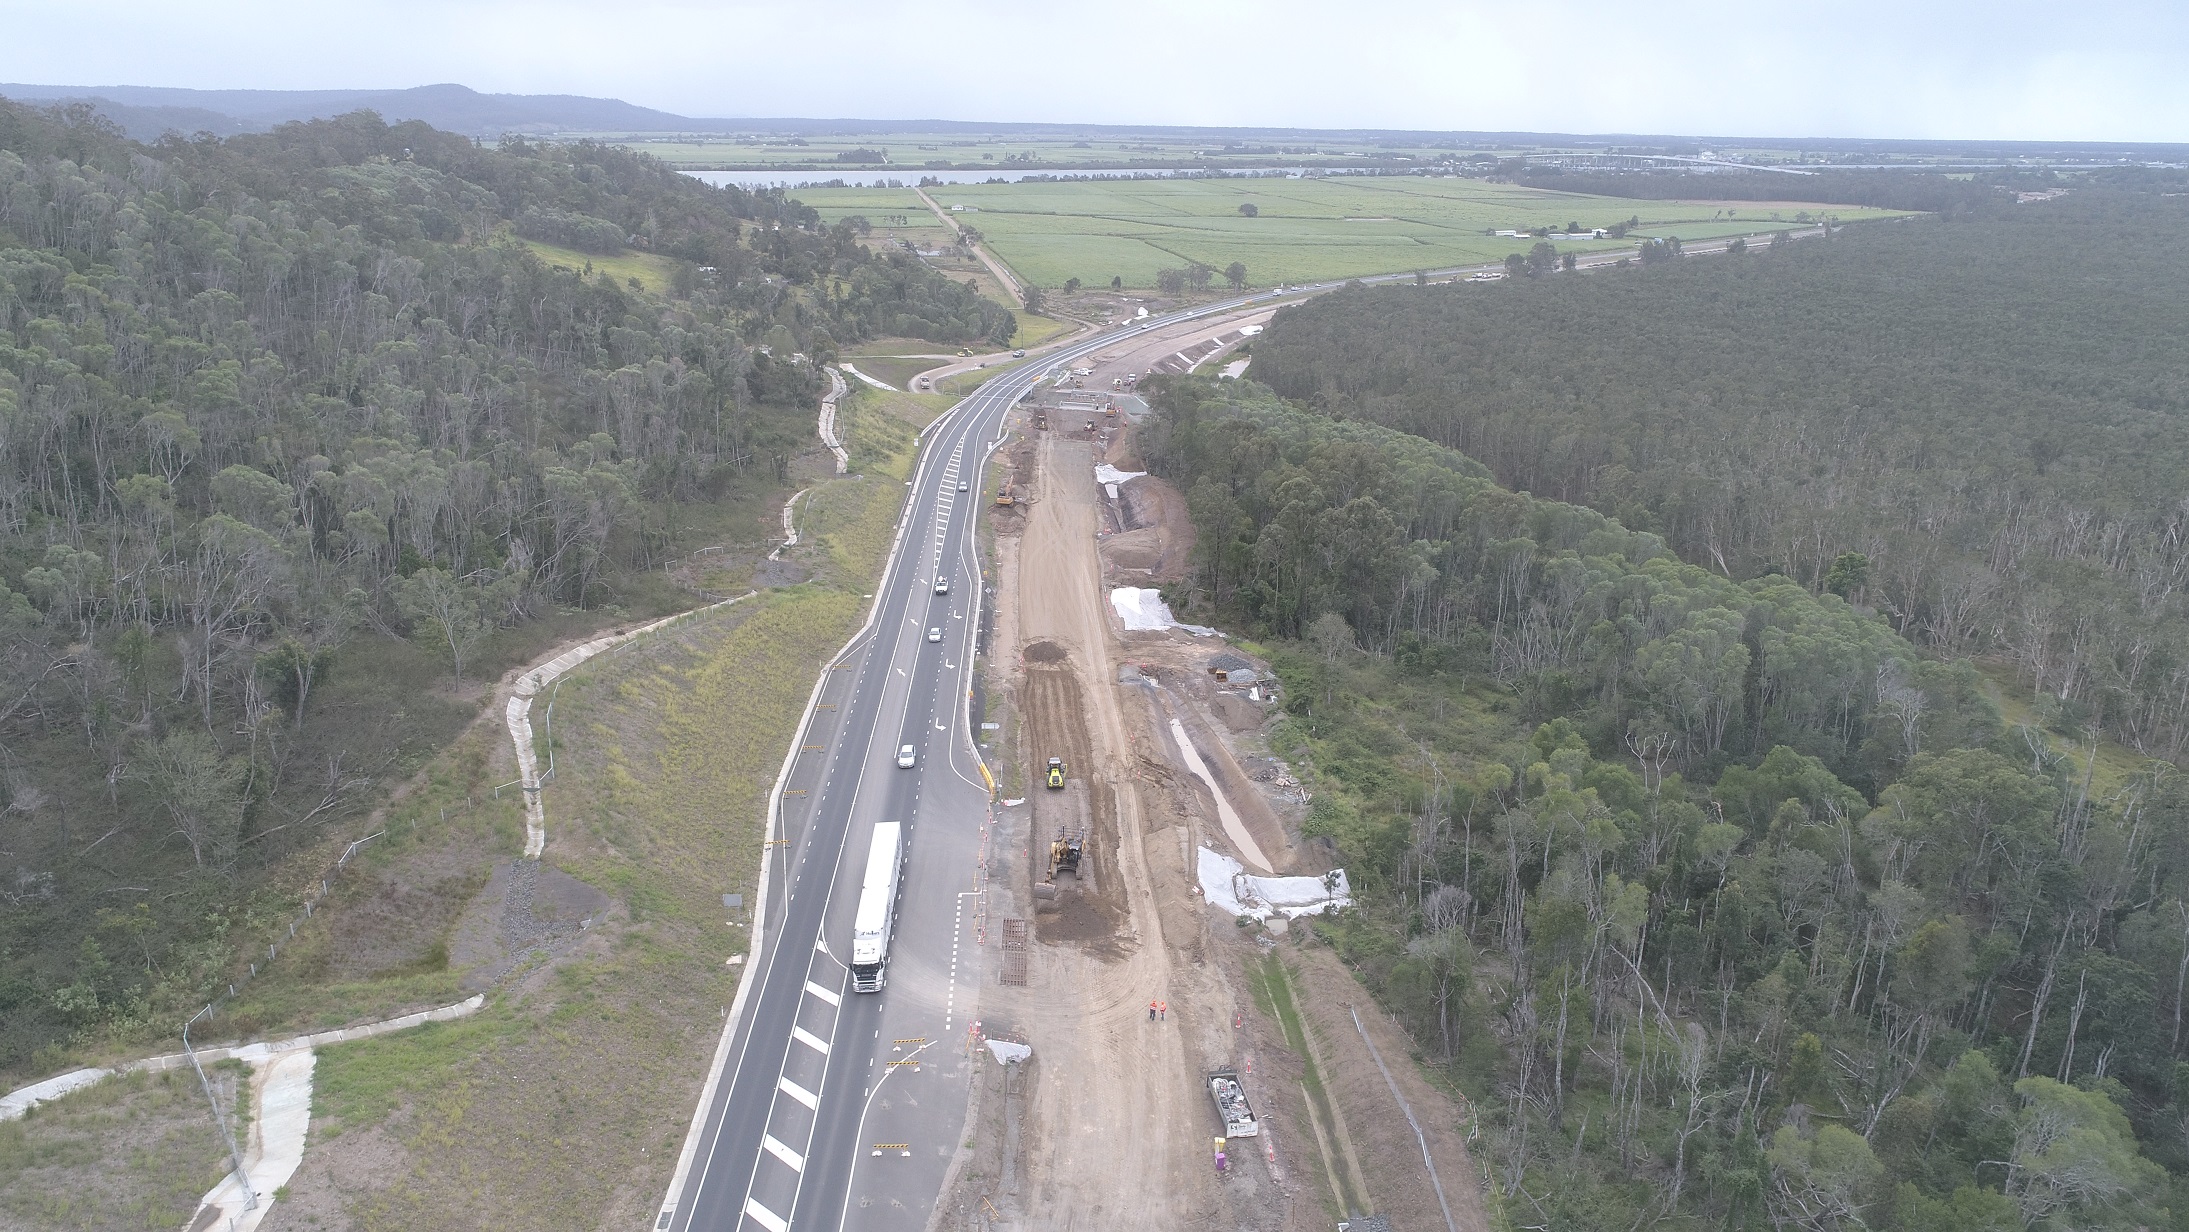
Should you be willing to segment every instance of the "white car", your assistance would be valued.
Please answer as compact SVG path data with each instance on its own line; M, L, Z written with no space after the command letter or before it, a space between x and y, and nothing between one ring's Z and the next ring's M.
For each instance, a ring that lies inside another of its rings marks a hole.
M899 749L897 757L897 767L902 768L912 768L916 762L916 754L914 746L910 744L905 744Z
M960 482L957 487L957 490L961 493L969 491L969 484L966 482Z
M926 640L930 643L938 643L942 641L942 630L938 627L932 627L928 630Z
M948 593L949 589L949 582L947 578L943 578L937 580L934 586L934 594L939 595L944 595Z

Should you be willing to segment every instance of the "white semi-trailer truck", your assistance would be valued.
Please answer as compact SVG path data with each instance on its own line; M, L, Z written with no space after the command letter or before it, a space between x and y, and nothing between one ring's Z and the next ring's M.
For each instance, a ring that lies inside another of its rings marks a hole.
M876 823L854 924L850 961L854 991L862 993L878 992L884 987L894 924L894 909L902 863L902 829L899 822Z

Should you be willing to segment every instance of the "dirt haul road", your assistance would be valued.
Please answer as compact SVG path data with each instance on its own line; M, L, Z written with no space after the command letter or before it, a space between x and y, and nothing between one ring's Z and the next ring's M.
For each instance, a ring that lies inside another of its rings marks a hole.
M999 1173L1023 1175L1015 1194L988 1183L962 1206L997 1215L996 1225L1045 1230L1163 1227L1283 1228L1287 1202L1268 1178L1243 1163L1220 1182L1212 1164L1213 1115L1198 1080L1202 1069L1231 1060L1234 1015L1244 1009L1206 954L1203 926L1185 874L1180 818L1160 783L1171 776L1139 752L1120 695L1095 546L1098 513L1089 443L1043 437L1035 497L1016 555L1016 612L1003 624L1021 639L1027 783L1049 755L1065 756L1072 777L1088 789L1093 826L1088 847L1089 884L1064 886L1057 911L1035 914L1026 986L984 989L983 1014L994 1034L1014 1034L1035 1048L1021 1111L1013 1109L1011 1137L1024 1151ZM1051 837L1038 823L1013 860L1031 873ZM1162 1021L1148 1020L1151 1000L1169 1005ZM1145 703L1134 699L1132 724L1144 724Z

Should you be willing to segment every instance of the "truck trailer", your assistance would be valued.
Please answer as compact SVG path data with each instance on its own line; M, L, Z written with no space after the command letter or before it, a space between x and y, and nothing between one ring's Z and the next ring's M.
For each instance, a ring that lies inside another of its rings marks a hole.
M1207 1078L1208 1088L1224 1125L1226 1138L1244 1138L1259 1136L1258 1121L1247 1100L1244 1089L1236 1070L1225 1067L1208 1072Z
M854 992L877 993L884 987L894 924L894 912L902 864L902 828L899 822L876 823L854 922L850 962Z

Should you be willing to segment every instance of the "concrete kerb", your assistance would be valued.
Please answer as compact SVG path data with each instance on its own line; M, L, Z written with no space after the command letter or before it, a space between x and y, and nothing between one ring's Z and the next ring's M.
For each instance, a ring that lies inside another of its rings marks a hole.
M799 541L795 520L796 503L812 489L808 488L799 490L786 500L781 516L783 535L783 542L769 553L768 560L780 560L783 552L797 545Z
M201 1063L233 1059L255 1064L267 1058L300 1049L313 1049L467 1016L484 1006L483 993L458 1003L374 1023L314 1033L282 1040L215 1046L195 1050ZM118 1074L141 1072L164 1072L190 1065L189 1051L155 1056L113 1067L80 1069L25 1086L0 1097L0 1121L19 1119L34 1107Z
M757 590L666 617L626 632L594 639L564 651L547 662L520 675L505 706L505 723L512 739L520 776L519 781L526 814L526 842L523 857L535 861L543 855L546 838L543 792L544 782L539 775L529 716L531 703L540 691L592 658L621 647L645 635L702 614L755 596Z
M849 637L843 647L823 665L792 737L770 794L760 874L755 895L747 956L682 1148L654 1227L668 1228L693 1166L757 969L763 965L768 897L773 884L774 845L781 830L783 793L829 678L829 668L849 655L873 631L898 564L909 520L910 501L908 497L885 565L862 626ZM926 433L963 405L963 400L926 427L915 440L924 443ZM930 460L923 457L910 485L915 492Z
M207 1227L208 1212L216 1221L225 1213L227 1232L253 1232L302 1161L307 1145L317 1048L467 1016L484 1005L483 993L456 1004L371 1024L232 1048L210 1049L201 1054L231 1057L251 1066L254 1114L250 1130L250 1147L232 1171L204 1196L190 1227Z
M848 473L848 453L835 429L839 402L849 394L849 388L834 368L825 370L830 382L830 391L821 401L816 433L835 459L836 473L840 475Z

